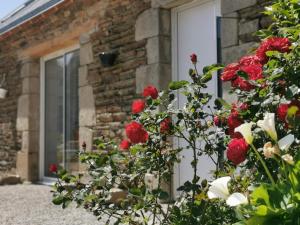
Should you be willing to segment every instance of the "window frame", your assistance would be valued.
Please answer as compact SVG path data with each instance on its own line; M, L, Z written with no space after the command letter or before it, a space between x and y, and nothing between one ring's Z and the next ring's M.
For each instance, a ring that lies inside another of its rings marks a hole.
M44 169L45 161L45 116L46 100L45 89L46 91L45 74L46 74L45 67L45 63L50 60L53 59L60 57L65 57L65 55L74 51L79 50L80 50L80 48L79 44L66 48L52 53L51 53L40 58L40 135L39 168L39 177L40 181L44 184L52 184L54 183L56 179L51 177L46 177L45 174L45 167ZM64 66L64 85L63 83L64 89L63 91L65 95L65 91L66 93L65 86L65 63ZM64 132L63 136L64 135L63 139L65 139L65 116L63 119ZM65 115L65 97L63 101L64 108L63 115ZM63 156L63 161L65 161L65 153ZM65 150L65 141L63 144Z

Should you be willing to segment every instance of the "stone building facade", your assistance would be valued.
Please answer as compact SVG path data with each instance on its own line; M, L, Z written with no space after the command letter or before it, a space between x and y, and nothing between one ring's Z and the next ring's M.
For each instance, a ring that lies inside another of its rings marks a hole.
M40 175L41 133L41 103L43 105L41 85L41 57L76 45L79 50L80 56L78 93L79 109L79 143L86 142L88 150L92 148L93 137L103 136L119 140L123 137L123 126L130 118L131 104L134 99L139 98L142 89L148 84L152 84L162 90L172 78L172 9L193 2L192 0L61 0L54 6L0 34L0 74L7 74L6 87L8 94L5 99L0 99L0 173L11 173L20 175L22 180L36 181L41 179ZM260 13L267 1L259 0L210 0L219 3L222 15L221 24L221 58L224 63L232 62L255 46L258 40L252 34L260 28L266 27L270 21ZM99 52L117 50L118 54L115 64L110 67L104 67L99 60Z

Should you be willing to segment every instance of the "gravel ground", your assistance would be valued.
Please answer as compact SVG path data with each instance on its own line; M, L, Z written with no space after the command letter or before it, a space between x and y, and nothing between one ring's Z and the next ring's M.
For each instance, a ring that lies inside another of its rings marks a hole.
M0 186L0 224L3 225L100 225L105 224L100 222L92 215L87 212L83 209L78 209L73 206L64 210L59 206L56 206L51 203L52 195L50 192L51 188L47 186L39 185L16 185L14 186Z

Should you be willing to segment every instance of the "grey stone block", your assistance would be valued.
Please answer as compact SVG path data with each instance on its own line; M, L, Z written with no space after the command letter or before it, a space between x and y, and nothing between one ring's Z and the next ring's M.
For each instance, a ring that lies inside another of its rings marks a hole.
M90 86L79 87L79 126L82 127L86 127L93 126L96 124L96 120L95 103L93 92L93 88Z
M169 37L159 36L157 37L149 38L147 41L146 49L147 51L147 56L148 64L159 63L171 63L171 41Z
M135 29L135 40L138 41L143 40L143 39L155 36L158 36L159 32L159 9L149 9L145 11L140 15L139 16L136 22Z
M79 130L79 137L80 149L83 142L85 142L87 147L86 148L87 152L88 151L92 150L93 138L93 130L89 128L85 127L80 127Z
M81 45L86 44L90 41L90 35L85 33L86 34L82 34L80 37L79 41Z
M140 15L139 16L136 22L135 29L135 40L138 41L148 38L160 35L170 35L171 31L171 21L170 14L169 10L154 8L152 8L145 11Z
M21 65L20 74L21 78L30 77L39 77L40 75L40 65L39 60L31 59L26 59L25 61L24 59Z
M249 42L251 43L247 43L240 45L222 49L222 62L225 64L231 63L236 61L240 59L243 56L249 54L251 54L251 50L253 50L258 44L254 42Z
M238 17L237 19L238 15L237 13L230 13L232 14L228 14L224 15L224 17L221 21L221 44L223 48L235 45L239 44L238 43Z
M143 89L148 85L152 85L156 86L159 90L162 90L166 88L168 84L171 80L171 66L167 64L153 64L149 65L140 67L136 70L136 91L138 94L142 93Z
M256 4L257 2L257 0L222 0L221 3L221 13L224 14L225 14L237 11L238 10L249 7Z
M25 94L36 94L40 93L40 81L39 77L24 77L22 83L22 93Z
M89 42L80 46L80 65L87 65L93 63L94 61L92 46L93 45Z
M241 22L239 25L239 34L241 35L248 34L252 34L258 30L259 28L259 19L256 19L248 21L244 22Z
M39 152L39 132L35 131L23 131L22 134L22 142L21 151L26 152Z
M79 69L79 87L82 87L88 85L88 78L87 80L88 74L88 70L87 65L83 65L85 66L80 66Z
M29 94L31 95L21 95L18 100L17 121L17 130L20 131L37 131L39 128L39 95L33 95Z
M164 9L160 9L159 20L160 18L160 22L159 26L160 24L159 34L161 35L165 35L170 36L171 34L171 14L169 10Z

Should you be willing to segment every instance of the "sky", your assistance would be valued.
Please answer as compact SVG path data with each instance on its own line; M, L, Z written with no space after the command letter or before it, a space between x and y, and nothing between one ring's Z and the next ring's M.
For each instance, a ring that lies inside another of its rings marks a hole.
M25 2L28 0L0 0L0 19L1 19L11 12L13 11Z

